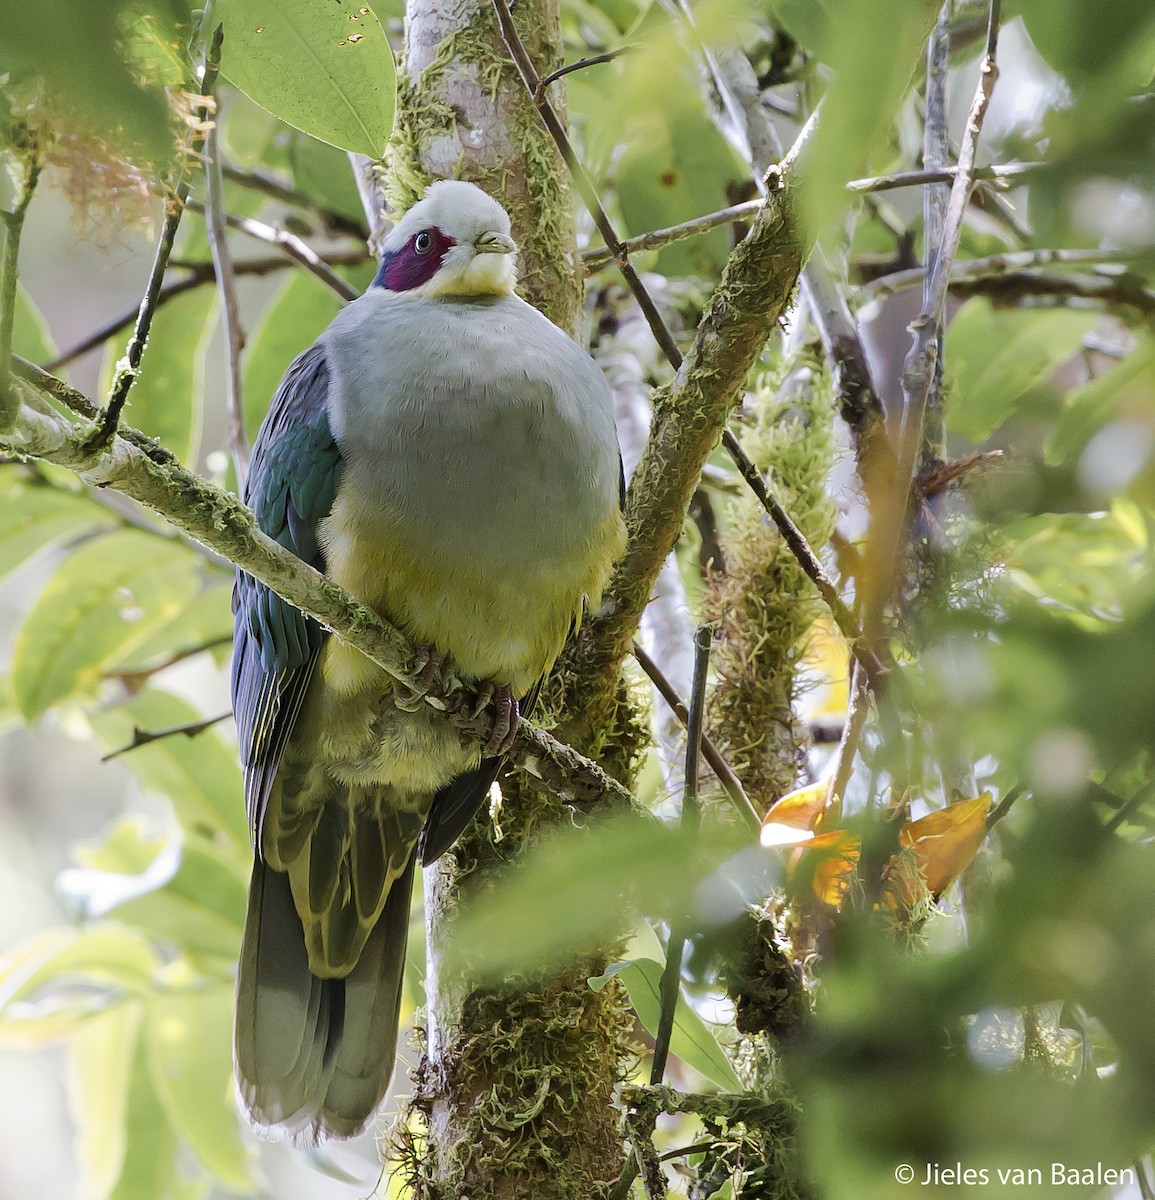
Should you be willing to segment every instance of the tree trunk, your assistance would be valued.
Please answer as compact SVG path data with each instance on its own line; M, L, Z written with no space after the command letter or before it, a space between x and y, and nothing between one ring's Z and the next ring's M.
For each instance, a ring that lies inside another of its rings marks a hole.
M502 782L502 841L496 840L489 815L483 813L449 853L425 874L427 950L427 1018L422 1059L415 1075L413 1099L398 1141L405 1173L417 1197L533 1197L537 1200L589 1200L620 1172L622 1151L614 1095L628 1051L632 1020L615 985L596 993L585 981L605 968L609 953L573 963L560 974L490 986L469 977L449 953L457 906L522 849L536 830L557 820L561 807L519 775ZM412 0L407 9L407 49L399 87L397 129L380 176L391 211L407 208L433 179L453 177L475 181L506 205L520 249L520 292L561 326L575 333L581 310L582 291L567 172L506 53L489 0L444 4ZM557 0L520 0L514 13L522 36L542 75L561 64Z

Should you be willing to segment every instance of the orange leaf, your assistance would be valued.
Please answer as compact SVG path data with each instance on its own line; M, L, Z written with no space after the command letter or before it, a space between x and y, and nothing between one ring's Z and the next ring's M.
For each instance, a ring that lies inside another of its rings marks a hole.
M808 873L811 888L821 903L837 908L844 900L860 855L862 839L844 830L835 830L815 836L798 854L792 864L791 874Z
M788 793L771 805L763 820L763 826L775 824L802 830L812 830L817 826L819 818L826 808L829 786L828 782L820 782Z
M887 868L892 892L909 906L914 903L918 890L912 875L916 873L929 893L937 897L970 865L983 841L992 800L991 793L984 793L976 799L958 802L903 826L898 841L909 852L892 859Z

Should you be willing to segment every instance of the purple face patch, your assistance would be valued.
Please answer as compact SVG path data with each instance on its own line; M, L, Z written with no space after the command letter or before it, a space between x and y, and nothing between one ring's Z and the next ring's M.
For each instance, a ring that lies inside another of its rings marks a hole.
M398 250L385 254L382 258L379 269L373 281L373 285L397 292L410 290L428 282L439 270L445 253L456 244L437 227L430 227L417 232Z

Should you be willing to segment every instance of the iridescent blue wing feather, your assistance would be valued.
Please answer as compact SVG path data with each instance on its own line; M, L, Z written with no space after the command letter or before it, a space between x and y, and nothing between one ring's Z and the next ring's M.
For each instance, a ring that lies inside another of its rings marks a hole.
M327 635L322 627L247 574L238 571L233 600L235 618L232 695L241 753L250 833L259 853L261 826L270 788ZM327 418L329 372L323 350L313 345L292 363L273 399L254 446L244 497L263 532L320 571L325 568L318 536L319 522L330 512L337 492L341 458Z

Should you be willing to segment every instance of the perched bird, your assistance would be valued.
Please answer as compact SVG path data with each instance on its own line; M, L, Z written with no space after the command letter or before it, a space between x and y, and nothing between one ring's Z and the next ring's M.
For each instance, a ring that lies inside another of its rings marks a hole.
M492 687L500 700L532 698L586 604L596 602L625 540L620 507L620 465L608 385L587 352L514 292L516 248L503 207L470 183L439 182L390 231L374 283L288 368L256 441L245 496L262 529L402 629L434 664L450 656L458 677ZM232 688L255 856L237 983L235 1062L239 1094L256 1130L306 1145L357 1135L369 1125L393 1074L413 872L445 851L477 811L497 775L505 725L482 755L427 704L413 704L379 668L249 576L237 573Z

